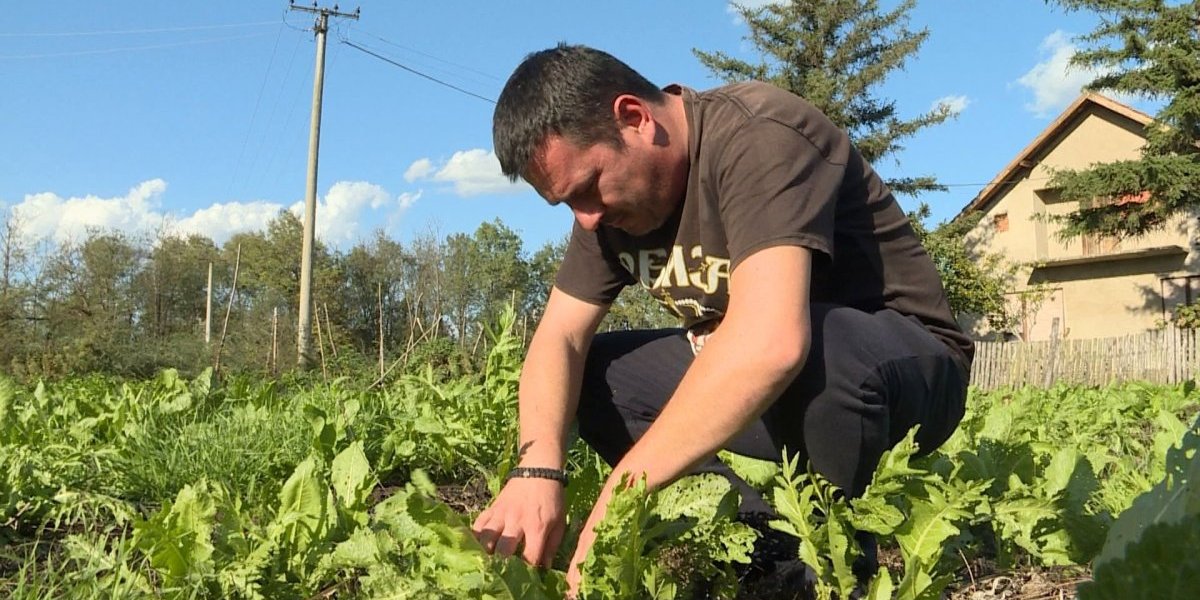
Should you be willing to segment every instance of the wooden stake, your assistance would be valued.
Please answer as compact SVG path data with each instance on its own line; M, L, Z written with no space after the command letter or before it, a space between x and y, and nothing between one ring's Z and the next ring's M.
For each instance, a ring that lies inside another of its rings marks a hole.
M326 331L330 338L330 345L334 360L338 359L338 354L334 340L333 329L329 314L328 308L326 303L321 303L325 314L326 324Z
M278 339L278 307L273 307L272 328L272 346L269 355L269 371L274 377L277 373Z
M381 380L384 375L384 336L383 315L382 292L382 282L378 283L378 357L380 376Z
M205 324L205 341L206 347L210 344L211 338L211 325L212 305L213 283L213 263L210 261L208 265L206 301Z
M237 283L240 267L240 260L241 244L239 243L237 247L235 261L235 268L229 297L227 305L227 310L224 318L221 335L219 342L214 365L214 372L218 375L220 374L221 358L227 332L228 324L233 303L236 296L237 288Z
M322 333L321 321L318 314L318 317L315 322L318 339L318 345L322 371L323 381L327 383L328 379L328 375L326 363Z

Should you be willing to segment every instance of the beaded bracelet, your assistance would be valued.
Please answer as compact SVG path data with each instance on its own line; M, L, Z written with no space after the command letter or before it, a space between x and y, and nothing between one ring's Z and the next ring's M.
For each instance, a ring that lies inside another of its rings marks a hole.
M568 483L568 478L566 472L558 469L538 467L514 467L506 477L506 481L516 478L533 478L548 479L560 482L565 487Z

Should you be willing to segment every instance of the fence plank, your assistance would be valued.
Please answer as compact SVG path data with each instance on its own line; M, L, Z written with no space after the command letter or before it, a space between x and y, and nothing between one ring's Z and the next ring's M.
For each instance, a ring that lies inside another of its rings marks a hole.
M1142 380L1154 383L1175 384L1194 379L1200 371L1200 349L1196 330L1169 326L1163 329L1116 337L1081 340L1060 340L1048 342L976 342L976 354L972 370L972 384L980 389L993 390L1002 387L1015 387L1063 382L1091 385L1106 385L1117 381Z

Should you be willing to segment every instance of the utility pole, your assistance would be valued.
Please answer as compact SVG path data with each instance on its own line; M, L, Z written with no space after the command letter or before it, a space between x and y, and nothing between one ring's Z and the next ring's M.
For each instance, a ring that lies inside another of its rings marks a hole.
M331 9L318 7L315 1L311 7L295 5L293 0L289 9L316 14L317 18L314 29L316 38L316 57L308 161L302 256L301 261L301 272L297 347L299 368L304 369L311 367L312 289L312 263L315 229L318 157L326 37L329 16L359 19L360 8L353 13L341 13L337 4Z

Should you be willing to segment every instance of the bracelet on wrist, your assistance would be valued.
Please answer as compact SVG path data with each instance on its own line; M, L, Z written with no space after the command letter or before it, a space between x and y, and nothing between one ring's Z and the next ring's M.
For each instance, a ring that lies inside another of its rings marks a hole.
M557 481L565 487L568 483L568 477L564 470L540 467L515 467L507 474L506 481L518 478L529 478L548 479Z

